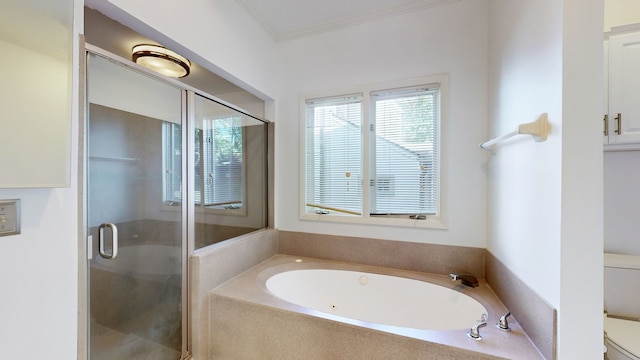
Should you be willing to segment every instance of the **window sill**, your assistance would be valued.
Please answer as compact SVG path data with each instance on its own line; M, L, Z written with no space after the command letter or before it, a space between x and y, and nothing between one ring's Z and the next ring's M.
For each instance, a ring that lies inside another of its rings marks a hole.
M448 226L444 222L441 217L433 216L427 216L427 218L423 220L419 220L407 218L391 217L384 217L380 216L372 217L364 217L330 214L311 214L305 213L300 215L300 220L307 221L328 222L354 224L402 227L433 229L448 229Z

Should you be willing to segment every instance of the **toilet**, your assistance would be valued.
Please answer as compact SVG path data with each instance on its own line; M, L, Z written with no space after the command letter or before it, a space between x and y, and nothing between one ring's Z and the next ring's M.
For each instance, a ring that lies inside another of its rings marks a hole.
M640 256L604 253L604 304L605 312L604 323L606 355L609 360L640 360L640 311Z

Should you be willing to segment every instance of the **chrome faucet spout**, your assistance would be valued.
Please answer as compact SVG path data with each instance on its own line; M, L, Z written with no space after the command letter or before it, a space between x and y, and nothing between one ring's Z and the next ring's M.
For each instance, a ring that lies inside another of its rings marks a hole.
M462 284L467 286L474 287L474 288L479 286L479 283L476 277L472 275L466 274L456 274L452 273L448 276L454 281L461 280Z

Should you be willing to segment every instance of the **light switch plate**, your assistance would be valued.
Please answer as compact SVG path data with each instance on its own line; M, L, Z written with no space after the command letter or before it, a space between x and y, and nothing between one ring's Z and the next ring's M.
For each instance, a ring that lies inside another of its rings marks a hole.
M0 236L16 235L20 233L20 200L15 199L11 200L0 200Z

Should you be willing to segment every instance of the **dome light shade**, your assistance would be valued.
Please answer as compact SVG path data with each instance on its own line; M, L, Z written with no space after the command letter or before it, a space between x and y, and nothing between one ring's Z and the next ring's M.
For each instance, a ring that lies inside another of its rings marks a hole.
M140 44L142 45L136 45L132 50L132 60L138 64L145 67L169 77L177 78L181 78L189 75L191 64L189 60L171 50L158 45Z

